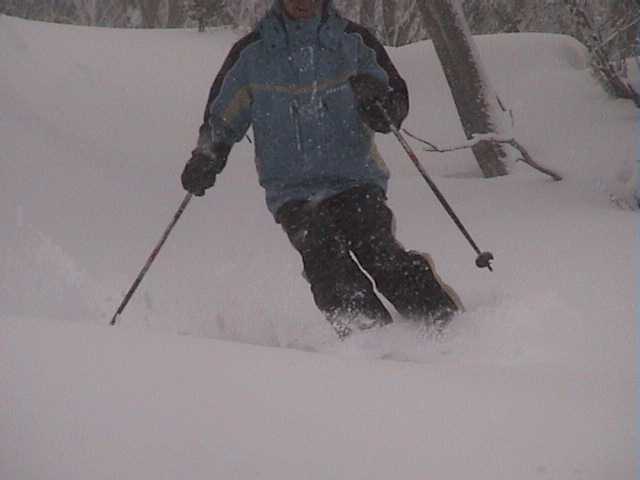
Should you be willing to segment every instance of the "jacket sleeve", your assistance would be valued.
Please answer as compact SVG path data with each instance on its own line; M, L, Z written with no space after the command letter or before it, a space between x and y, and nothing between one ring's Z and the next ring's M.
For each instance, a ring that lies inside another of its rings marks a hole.
M215 151L214 145L219 144L230 146L239 141L244 137L251 123L251 107L252 99L246 59L243 55L247 47L257 39L257 35L253 33L243 38L233 46L215 79L211 88L205 110L203 122L199 130L197 149L206 155Z
M358 54L358 74L370 74L388 83L389 89L388 98L386 103L393 109L392 117L397 119L399 124L402 123L407 116L409 111L409 98L407 85L392 62L383 46L369 30L364 27L353 22L349 22L346 32L359 35L362 40Z

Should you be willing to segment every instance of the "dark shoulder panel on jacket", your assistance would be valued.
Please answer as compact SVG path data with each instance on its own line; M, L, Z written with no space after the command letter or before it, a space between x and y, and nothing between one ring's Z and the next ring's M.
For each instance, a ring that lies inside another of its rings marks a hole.
M219 94L226 76L236 63L244 50L246 48L260 39L260 35L258 31L253 31L237 41L230 50L226 58L211 87L205 111L205 124L209 114L209 106Z
M351 21L349 21L345 30L348 33L353 33L358 34L362 37L364 44L375 52L378 64L386 71L389 78L390 86L396 92L407 92L407 86L389 57L383 45L378 40L366 27Z

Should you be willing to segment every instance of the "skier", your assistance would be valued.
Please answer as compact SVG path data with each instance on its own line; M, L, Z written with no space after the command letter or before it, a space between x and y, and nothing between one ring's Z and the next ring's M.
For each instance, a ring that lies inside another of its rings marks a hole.
M225 166L232 145L244 138L249 126L253 127L257 168L261 186L265 189L267 206L302 258L305 279L309 282L315 302L342 340L355 328L363 329L390 324L393 318L374 290L385 296L404 318L445 324L462 307L453 291L440 281L428 256L404 249L393 235L393 214L385 202L389 173L373 142L374 132L390 133L390 125L381 107L398 128L409 113L408 88L382 46L367 29L340 16L330 0L275 0L273 6L253 31L233 46L211 88L197 144L181 176L183 188L197 196L202 196Z

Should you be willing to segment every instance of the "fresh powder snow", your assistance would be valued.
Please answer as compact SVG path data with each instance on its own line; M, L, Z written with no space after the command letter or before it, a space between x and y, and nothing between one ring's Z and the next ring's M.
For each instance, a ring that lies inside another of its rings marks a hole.
M536 34L476 36L479 54L493 86L511 112L507 120L516 139L541 163L565 177L559 183L521 163L510 163L510 176L483 180L471 152L427 153L410 139L422 161L482 249L495 253L494 273L474 267L475 254L424 183L393 136L376 136L392 175L388 198L397 218L397 236L407 248L431 253L443 278L457 290L467 308L439 338L404 321L339 342L314 305L301 271L300 259L266 209L253 162L253 147L247 140L236 145L214 189L190 205L115 328L107 323L184 197L178 178L195 142L210 84L238 34L223 29L201 34L186 30L121 30L53 25L0 16L0 437L0 478L10 480L194 479L627 480L637 476L637 411L636 390L637 212L632 211L638 155L638 112L631 102L609 98L589 73L584 47L567 36ZM412 110L404 127L437 145L466 144L450 93L430 41L388 51L410 86ZM629 63L634 82L638 82L637 63Z

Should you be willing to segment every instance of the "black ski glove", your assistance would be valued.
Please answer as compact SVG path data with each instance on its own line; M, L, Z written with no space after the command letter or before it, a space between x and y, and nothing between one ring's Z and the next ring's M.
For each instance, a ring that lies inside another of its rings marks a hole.
M190 159L185 166L181 176L182 185L184 189L196 196L204 196L205 190L214 186L217 174L221 172L226 164L231 147L225 144L218 143L213 145L210 151L205 151L198 149L193 150L192 155Z
M389 89L386 83L374 76L367 74L358 74L349 78L350 83L355 96L358 102L358 111L363 122L375 131L382 133L389 133L391 130L390 125L381 109L380 103L391 118L395 126L399 128L401 122L401 118L396 118L397 109L393 107Z

